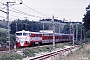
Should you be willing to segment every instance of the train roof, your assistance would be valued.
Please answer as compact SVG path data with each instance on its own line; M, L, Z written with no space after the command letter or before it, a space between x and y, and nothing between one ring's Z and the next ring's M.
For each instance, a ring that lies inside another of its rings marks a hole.
M40 32L34 32L22 30L23 31L18 31L15 33L30 33L41 34Z
M21 33L25 32L26 33L30 33L30 31L21 30L23 31L18 31L15 33Z
M51 33L47 32L34 32L22 30L23 31L18 31L15 33L28 33L39 34L54 34L50 32ZM53 33L56 35L72 35L74 34L70 34L58 33Z

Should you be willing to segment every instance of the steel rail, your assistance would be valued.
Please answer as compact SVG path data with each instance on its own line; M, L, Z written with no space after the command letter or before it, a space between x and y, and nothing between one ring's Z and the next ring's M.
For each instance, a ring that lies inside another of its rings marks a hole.
M63 53L67 51L71 51L71 50L76 48L78 46L73 46L73 47L62 49L64 50L61 50L49 53L38 57L31 58L28 60L43 60L53 56L57 55L61 53Z

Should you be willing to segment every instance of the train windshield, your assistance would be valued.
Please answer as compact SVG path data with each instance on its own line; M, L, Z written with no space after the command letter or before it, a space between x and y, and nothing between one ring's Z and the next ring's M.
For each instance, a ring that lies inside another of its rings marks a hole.
M16 33L17 36L29 36L29 33Z
M17 36L22 36L22 33L16 33Z
M29 33L23 33L23 36L29 36Z

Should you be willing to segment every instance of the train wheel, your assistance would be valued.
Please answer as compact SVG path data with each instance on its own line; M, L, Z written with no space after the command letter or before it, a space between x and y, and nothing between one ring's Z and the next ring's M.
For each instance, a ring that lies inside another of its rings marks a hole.
M42 42L40 42L39 41L38 46L42 45Z
M33 48L35 45L34 41L31 45Z

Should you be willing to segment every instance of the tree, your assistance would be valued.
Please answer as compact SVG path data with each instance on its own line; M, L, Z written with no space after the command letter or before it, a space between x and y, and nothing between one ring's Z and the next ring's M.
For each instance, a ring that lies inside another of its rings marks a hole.
M14 34L15 34L17 28L18 31L25 30L36 32L38 32L43 29L43 23L38 22L34 21L30 21L26 19L27 20L22 20L18 19L18 20L12 22L10 26L11 26L11 33ZM48 28L46 24L45 25L45 30L48 30ZM17 27L16 29L16 25L17 23Z
M83 24L86 29L89 30L90 28L90 3L86 8L86 14L84 14L83 22L85 22Z

